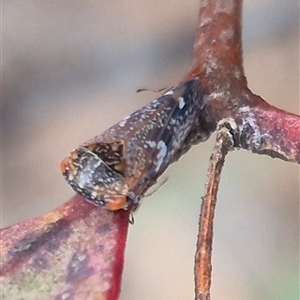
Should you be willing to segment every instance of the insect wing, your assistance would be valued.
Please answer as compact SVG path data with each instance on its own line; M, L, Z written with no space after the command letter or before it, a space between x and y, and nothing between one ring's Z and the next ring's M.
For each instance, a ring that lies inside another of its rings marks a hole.
M131 116L128 121L132 122L132 116L134 116L134 122L131 126L137 129L127 142L127 173L129 180L131 178L130 187L137 183L142 184L147 180L166 168L173 155L180 147L190 130L195 121L195 119L202 107L202 95L198 79L192 79L168 91L156 100L152 101L142 109ZM144 176L144 180L140 179Z

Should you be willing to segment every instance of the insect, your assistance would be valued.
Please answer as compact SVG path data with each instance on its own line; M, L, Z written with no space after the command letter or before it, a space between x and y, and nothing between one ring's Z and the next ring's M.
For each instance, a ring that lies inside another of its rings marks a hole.
M103 206L110 210L127 209L130 205L137 206L143 194L156 180L164 171L172 161L175 153L179 150L203 107L203 97L199 79L193 78L170 89L157 99L152 101L142 108L136 111L108 129L104 132L73 150L61 163L60 168L64 177L74 190L96 206Z

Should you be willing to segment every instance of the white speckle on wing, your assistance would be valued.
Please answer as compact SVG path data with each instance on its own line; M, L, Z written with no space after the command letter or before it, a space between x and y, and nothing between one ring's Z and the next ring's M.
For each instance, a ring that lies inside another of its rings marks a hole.
M155 169L156 173L160 168L161 164L162 164L165 157L167 153L167 147L165 143L163 142L165 141L159 141L158 145L157 146L158 151L159 149L159 153L157 155L157 163L156 170Z
M174 93L174 91L172 90L167 91L164 95L173 95Z
M121 120L118 125L121 127L124 127L127 121L130 117L130 115L126 117Z
M179 104L179 108L182 109L185 105L185 101L183 97L179 97L178 100Z
M147 142L150 147L153 148L156 146L156 142L154 141L149 141Z

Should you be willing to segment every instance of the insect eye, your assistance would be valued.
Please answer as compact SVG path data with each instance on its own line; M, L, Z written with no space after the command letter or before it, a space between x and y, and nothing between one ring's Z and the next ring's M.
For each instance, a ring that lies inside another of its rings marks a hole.
M130 191L128 194L128 199L132 201L134 204L138 204L141 200L141 196L136 196L134 192Z

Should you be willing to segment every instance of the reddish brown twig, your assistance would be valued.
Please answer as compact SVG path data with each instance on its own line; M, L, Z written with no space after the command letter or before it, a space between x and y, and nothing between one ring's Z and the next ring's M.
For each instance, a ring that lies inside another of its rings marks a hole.
M204 92L207 96L207 104L199 118L201 123L205 125L207 131L212 132L220 120L229 117L233 118L237 124L236 147L247 149L259 154L263 154L289 161L300 163L300 117L276 108L269 104L260 97L255 95L248 89L242 63L241 28L242 1L236 0L229 1L223 0L201 1L198 24L194 48L194 57L192 66L186 77L200 76Z
M225 157L230 150L233 149L234 143L233 137L230 132L235 124L231 125L228 119L227 128L224 123L222 125L218 131L215 146L212 154L210 158L210 164L208 174L208 178L205 190L205 195L202 202L198 233L197 250L195 256L195 268L194 266L196 288L195 289L195 300L210 300L211 273L212 267L211 263L212 251L213 227L213 221L219 183L220 181L221 173L225 159Z
M198 25L194 47L194 60L187 77L200 76L204 91L207 95L206 106L199 117L200 131L204 128L208 135L215 129L219 121L229 118L233 121L236 127L231 133L234 147L247 149L255 153L267 155L289 161L300 163L300 117L296 115L277 109L266 102L260 97L255 95L248 89L242 63L241 21L242 1L212 0L208 1L201 1ZM229 148L228 140L218 139L213 155L212 154L208 181L206 185L206 190L202 205L195 263L195 299L210 300L212 240L214 207L216 202L218 182L225 155Z

